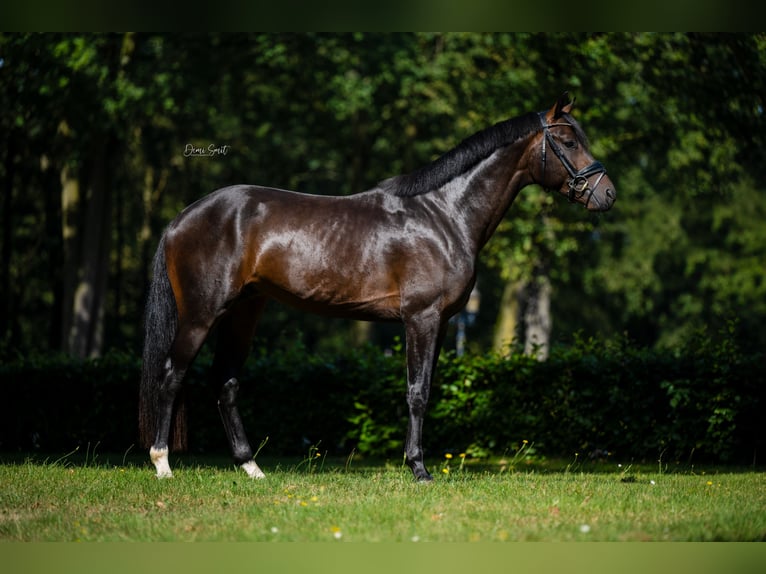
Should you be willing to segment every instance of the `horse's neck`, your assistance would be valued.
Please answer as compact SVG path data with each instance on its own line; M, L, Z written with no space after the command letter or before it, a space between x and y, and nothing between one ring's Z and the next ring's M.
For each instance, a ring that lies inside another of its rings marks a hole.
M490 238L521 189L532 182L527 170L522 167L522 159L527 147L526 141L521 141L497 150L470 170L448 183L438 193L445 194L445 200L452 206L454 219L475 247L477 253Z

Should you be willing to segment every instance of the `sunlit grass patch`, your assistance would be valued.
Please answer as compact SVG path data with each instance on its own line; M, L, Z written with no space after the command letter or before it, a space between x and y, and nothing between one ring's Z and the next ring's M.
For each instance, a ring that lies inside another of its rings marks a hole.
M766 474L726 468L658 473L656 467L582 463L576 469L566 461L551 461L509 469L509 459L473 461L454 453L430 464L436 471L433 484L418 484L401 464L356 463L350 467L345 460L326 460L321 469L296 462L266 460L261 464L268 477L255 482L229 464L179 457L173 479L157 480L146 463L89 465L31 462L0 465L0 541L314 541L340 543L349 541L446 542L487 541L760 540L766 536Z

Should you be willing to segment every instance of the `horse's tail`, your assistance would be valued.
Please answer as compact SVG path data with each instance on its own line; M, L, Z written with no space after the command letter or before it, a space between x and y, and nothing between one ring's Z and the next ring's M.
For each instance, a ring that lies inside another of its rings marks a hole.
M140 442L145 449L151 447L156 437L159 414L159 401L160 387L164 375L169 352L176 336L178 324L178 312L174 293L168 276L165 255L165 236L163 233L153 261L153 275L149 290L145 311L144 324L145 334L139 398L139 424ZM171 426L171 449L176 450L185 450L187 441L186 416L182 391L178 395L173 422Z

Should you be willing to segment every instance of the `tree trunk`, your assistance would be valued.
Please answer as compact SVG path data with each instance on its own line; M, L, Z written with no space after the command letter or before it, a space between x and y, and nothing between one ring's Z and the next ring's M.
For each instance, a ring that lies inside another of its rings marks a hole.
M15 177L15 144L14 131L10 129L3 166L4 170L4 181L2 202L2 247L0 251L0 342L7 337L10 338L12 301L11 294L11 262L13 234L13 185Z
M48 328L48 347L52 350L61 348L62 322L64 249L60 239L63 235L61 226L63 222L61 214L61 204L62 198L60 172L47 155L42 155L40 164L44 195L45 231L44 256L48 258L47 270L49 283L53 298L50 314L51 319Z
M505 285L495 330L493 348L500 353L508 354L513 343L518 340L523 342L525 354L544 360L548 357L549 351L552 320L550 309L551 287L544 265L537 265L532 278L510 281Z
M68 266L70 271L65 311L65 350L75 357L84 358L98 356L101 352L103 345L104 308L109 265L109 256L111 209L111 193L108 171L111 143L105 134L94 138L86 194L87 200L81 232L71 236L73 228L68 220L78 208L79 199L77 189L65 186L65 240L70 248Z
M64 166L61 173L62 238L64 257L61 316L61 333L60 338L62 351L68 350L68 342L73 320L72 303L77 283L79 254L80 204L80 188L79 181L76 176L68 166Z
M510 353L511 346L517 338L520 319L520 310L519 306L520 298L520 294L523 290L524 286L524 281L517 280L506 283L503 293L498 314L493 341L493 348L498 352L506 355Z
M547 274L542 266L538 266L535 271L535 275L532 280L527 283L524 290L525 298L523 305L524 311L524 351L526 355L534 356L541 361L548 359L552 321L550 309L551 287Z

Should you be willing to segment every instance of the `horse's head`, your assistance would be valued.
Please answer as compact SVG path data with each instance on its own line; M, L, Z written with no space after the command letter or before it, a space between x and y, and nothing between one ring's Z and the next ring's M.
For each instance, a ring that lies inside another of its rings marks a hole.
M610 209L616 198L615 188L603 165L594 159L588 148L587 138L578 124L569 114L575 102L569 98L568 93L564 93L550 110L539 114L542 129L539 135L533 139L532 145L530 170L534 181L548 189L557 189L568 197L570 201L580 203L592 211L605 211Z

